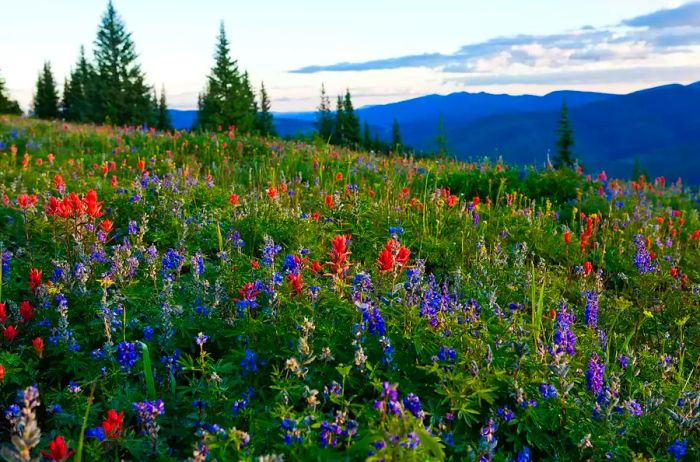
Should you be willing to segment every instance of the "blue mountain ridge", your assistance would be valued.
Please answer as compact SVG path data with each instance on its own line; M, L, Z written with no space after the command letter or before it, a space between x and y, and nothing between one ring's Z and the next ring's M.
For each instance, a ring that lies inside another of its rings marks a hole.
M664 175L672 179L679 176L694 183L700 183L700 96L700 82L685 86L674 84L647 89L624 95L576 91L557 91L541 96L459 92L446 95L429 95L388 104L361 107L356 111L362 123L366 122L384 139L389 139L394 118L399 121L404 144L419 150L434 150L439 118L443 118L444 128L451 154L461 159L474 159L486 156L520 164L545 162L548 154L555 151L556 130L562 101L568 104L575 140L574 153L589 170L606 170L614 176L630 176L635 163L655 175ZM283 136L313 132L315 112L295 112L291 113L275 113L275 125L279 134ZM190 128L196 118L196 111L170 110L174 128Z

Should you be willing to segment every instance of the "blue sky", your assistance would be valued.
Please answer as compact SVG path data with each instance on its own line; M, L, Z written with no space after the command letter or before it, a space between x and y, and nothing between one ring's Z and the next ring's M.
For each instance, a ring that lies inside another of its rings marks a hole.
M320 85L324 82L331 96L350 87L357 106L395 101L426 94L465 91L541 94L562 88L617 92L625 92L669 82L689 83L700 79L700 2L657 0L492 0L488 1L458 0L355 0L349 3L331 0L113 0L132 35L143 67L151 84L165 86L171 107L194 108L210 67L219 22L223 19L232 45L232 53L242 67L248 69L254 82L266 81L275 111L312 110L317 104ZM0 72L12 94L26 108L31 100L35 80L44 60L50 60L60 83L75 62L81 43L90 51L107 0L16 1L0 0L0 9L6 18L0 31Z

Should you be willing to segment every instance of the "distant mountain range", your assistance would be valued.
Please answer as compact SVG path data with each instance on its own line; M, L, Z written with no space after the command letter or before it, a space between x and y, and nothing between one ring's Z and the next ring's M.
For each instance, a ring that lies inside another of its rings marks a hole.
M575 140L574 153L589 170L605 170L613 176L630 177L636 162L653 176L665 175L670 181L681 175L687 182L700 183L700 82L686 86L675 84L658 87L623 95L573 91L558 91L542 96L524 95L518 96L463 92L446 95L431 95L389 104L364 107L357 110L357 115L384 139L389 139L394 118L399 121L404 144L420 150L434 150L439 118L443 117L445 134L452 154L461 159L473 159L487 156L493 158L502 157L506 162L543 164L555 151L556 129L562 102L566 100ZM275 122L278 132L283 136L314 131L315 113L311 112L275 113ZM190 128L196 117L196 111L172 111L171 115L175 128Z

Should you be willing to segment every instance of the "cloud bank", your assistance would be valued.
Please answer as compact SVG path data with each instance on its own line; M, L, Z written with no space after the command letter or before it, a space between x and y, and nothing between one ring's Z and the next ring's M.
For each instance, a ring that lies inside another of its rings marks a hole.
M673 80L681 77L684 70L697 77L700 64L700 0L624 20L618 24L602 27L585 26L579 29L550 35L519 35L499 37L477 43L465 45L452 53L429 53L400 56L361 62L346 62L324 65L311 65L289 71L298 74L313 74L323 72L356 72L413 68L424 68L443 75L446 81L473 85L563 83L619 81L623 79L651 79L663 76Z

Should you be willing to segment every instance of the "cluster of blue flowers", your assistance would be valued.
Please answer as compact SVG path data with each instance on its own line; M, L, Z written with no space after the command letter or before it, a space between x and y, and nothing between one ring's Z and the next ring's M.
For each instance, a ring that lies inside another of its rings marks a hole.
M137 348L137 344L130 342L123 341L118 344L117 351L117 360L123 371L127 372L130 371L140 357L140 352Z

